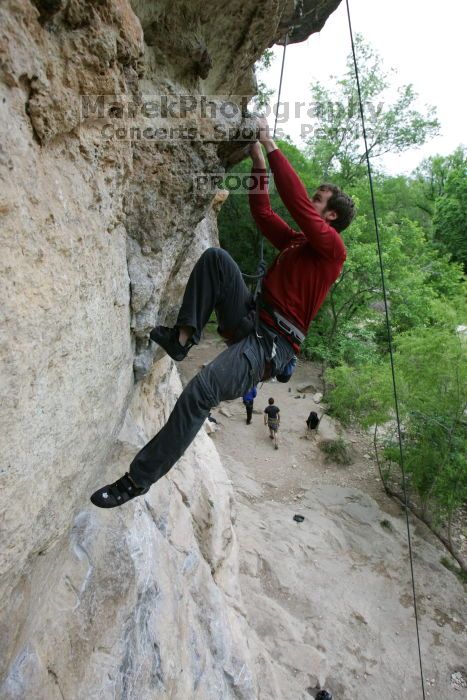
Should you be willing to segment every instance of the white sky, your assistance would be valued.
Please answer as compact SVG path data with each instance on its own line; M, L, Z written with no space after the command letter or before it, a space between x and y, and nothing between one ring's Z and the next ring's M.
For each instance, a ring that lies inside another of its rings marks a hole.
M349 0L354 34L359 33L381 54L384 66L398 69L394 79L397 85L411 83L419 95L418 108L422 112L426 104L436 106L438 119L441 123L441 135L420 148L398 155L386 155L381 163L389 173L407 173L413 170L423 158L437 153L448 154L461 144L467 142L465 110L467 106L465 92L467 61L466 51L467 37L467 4L465 0L363 0ZM340 77L344 74L346 58L351 50L345 0L338 8L328 20L320 34L313 35L305 42L288 46L287 51L281 102L310 101L310 84L317 80L325 84L330 74ZM275 46L274 51L276 57L270 69L261 73L260 79L277 91L283 48ZM297 145L301 145L300 124L308 121L303 113L302 119L289 120L283 127ZM277 100L277 92L272 99Z

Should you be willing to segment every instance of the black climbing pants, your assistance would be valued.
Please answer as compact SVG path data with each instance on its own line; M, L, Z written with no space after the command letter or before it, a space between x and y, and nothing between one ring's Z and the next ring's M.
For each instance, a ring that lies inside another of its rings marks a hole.
M244 401L244 403L246 410L247 418L247 422L250 423L252 419L253 410L254 402L252 401Z
M141 450L135 457L130 466L130 474L139 485L148 486L164 476L187 449L208 416L211 409L223 401L241 397L246 391L259 382L264 372L265 362L270 359L270 348L274 339L275 361L278 371L288 363L294 354L290 344L266 325L260 324L260 339L253 328L244 338L231 345L206 366L188 383L176 403L165 425ZM215 309L219 329L229 331L238 327L246 315L254 313L252 296L244 282L239 268L227 252L219 248L210 248L204 252L195 265L188 281L177 320L177 326L189 326L195 329L193 339L195 343L199 342L202 330Z
M247 423L251 423L251 420L253 416L253 401L244 401L245 406L246 410L246 417Z

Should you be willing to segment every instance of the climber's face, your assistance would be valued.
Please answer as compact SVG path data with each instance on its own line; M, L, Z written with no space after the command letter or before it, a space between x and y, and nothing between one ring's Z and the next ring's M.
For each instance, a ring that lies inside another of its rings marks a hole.
M315 192L311 200L314 207L320 216L326 221L331 222L337 218L336 212L327 208L328 203L333 194L331 190L318 188Z

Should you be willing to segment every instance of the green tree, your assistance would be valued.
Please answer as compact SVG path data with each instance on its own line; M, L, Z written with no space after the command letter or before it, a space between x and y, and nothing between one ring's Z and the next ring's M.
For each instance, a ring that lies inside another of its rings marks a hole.
M310 329L304 345L304 352L308 357L332 366L342 363L357 364L367 361L374 353L385 354L387 350L387 331L379 261L371 223L362 214L344 234L348 257L341 275L334 285ZM457 309L461 308L465 289L460 266L449 262L448 256L442 255L431 245L419 224L402 217L394 220L392 212L384 212L379 222L385 273L387 297L393 333L397 334L419 327L437 325L446 313L445 306L450 304Z
M420 200L424 200L425 206L429 205L428 212L432 217L434 210L434 205L436 200L445 194L446 184L450 172L463 167L465 173L465 147L459 146L453 153L446 156L436 155L423 160L414 172L413 177L418 185L418 192ZM423 206L422 201L419 206Z
M451 254L453 259L463 264L465 272L467 269L467 151L463 149L458 149L451 160L444 184L444 190L435 200L433 222L434 241Z
M253 109L259 111L263 109L268 104L270 99L274 93L274 89L269 89L264 81L258 78L263 72L270 68L274 60L274 53L272 49L266 49L263 55L255 65L255 74L257 85L257 93L253 100Z
M434 107L426 107L424 115L415 108L417 94L411 84L394 88L391 80L395 70L384 71L381 56L358 34L356 42L361 88L367 127L369 158L376 159L389 152L398 153L417 145L421 145L439 132L439 126ZM336 76L330 76L329 83L335 87L329 87L318 83L310 86L315 108L315 114L313 136L306 141L309 156L319 163L325 178L338 175L342 184L349 186L365 174L365 151L361 133L359 102L352 55L347 59L347 70L343 78L336 80ZM396 91L396 98L391 100L391 94Z
M413 493L420 503L423 513L432 512L435 523L446 521L450 540L450 527L454 513L467 500L467 444L465 412L467 405L467 347L465 335L452 328L433 327L413 330L397 337L395 341L395 363L400 414L403 431L404 464ZM327 379L331 387L326 397L335 416L346 424L356 421L365 427L387 424L394 420L394 399L392 393L392 381L389 363L381 359L358 367L343 366L327 371ZM392 462L399 462L399 449L391 437L382 442L386 456ZM384 472L387 478L393 476L389 470Z

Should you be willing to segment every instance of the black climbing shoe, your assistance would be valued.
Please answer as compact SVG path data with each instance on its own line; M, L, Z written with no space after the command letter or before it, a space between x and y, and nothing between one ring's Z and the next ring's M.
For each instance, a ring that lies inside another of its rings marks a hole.
M320 690L316 696L315 695L315 700L332 700L332 694L326 690Z
M164 349L171 358L177 361L182 361L186 356L189 350L194 343L192 341L188 341L186 345L182 346L179 341L179 329L176 327L172 328L163 326L156 326L150 333L150 338Z
M91 502L96 506L102 508L112 508L122 505L135 497L147 493L150 487L141 487L137 486L129 474L125 473L126 474L112 484L106 486L94 492L90 498Z

